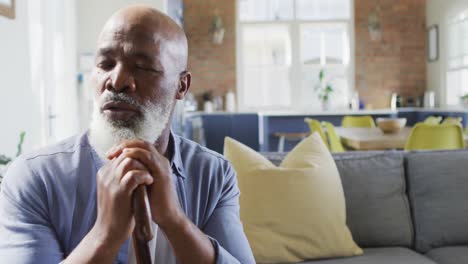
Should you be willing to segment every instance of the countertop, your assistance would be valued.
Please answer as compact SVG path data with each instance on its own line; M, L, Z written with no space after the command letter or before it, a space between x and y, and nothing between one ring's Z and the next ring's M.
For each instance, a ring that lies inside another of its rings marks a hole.
M341 109L325 111L287 111L283 110L275 111L263 111L253 112L255 111L228 112L220 111L208 113L200 111L192 112L186 112L185 115L189 117L190 116L209 115L236 115L253 114L257 114L264 117L299 116L314 116L357 115L378 115L395 114L399 112L445 112L468 113L468 108L458 107L442 107L432 108L410 107L404 107L406 108L389 109L391 108L381 109L371 109L357 110Z

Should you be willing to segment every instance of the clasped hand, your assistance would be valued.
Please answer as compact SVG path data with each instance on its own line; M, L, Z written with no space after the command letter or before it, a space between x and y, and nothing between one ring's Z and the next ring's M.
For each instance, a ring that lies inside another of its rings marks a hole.
M105 237L106 241L119 245L129 238L135 226L131 201L133 192L141 184L146 184L153 222L159 225L163 230L167 227L180 221L184 216L179 204L177 196L171 177L170 163L164 156L160 154L152 144L141 140L130 140L115 146L107 152L108 163L103 166L97 173L97 219L94 228Z

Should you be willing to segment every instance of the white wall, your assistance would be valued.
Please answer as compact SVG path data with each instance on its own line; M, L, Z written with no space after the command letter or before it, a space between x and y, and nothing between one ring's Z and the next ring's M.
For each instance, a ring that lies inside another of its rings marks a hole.
M16 144L18 140L20 131L24 130L27 134L24 146L25 151L41 145L42 137L42 126L41 122L39 89L31 84L31 79L30 74L31 70L29 52L29 33L28 4L28 0L16 1L16 19L13 21L0 16L0 32L1 36L0 53L0 111L1 115L0 128L0 154L5 154L12 157L16 152Z
M125 6L133 4L147 4L164 12L167 10L167 0L101 0L97 1L93 0L78 0L77 5L78 51L79 53L94 52L95 50L98 36L106 20L117 10Z
M427 67L427 89L436 93L436 103L439 105L445 105L446 74L447 60L447 51L448 43L447 45L448 35L447 24L449 19L454 17L455 14L468 9L468 0L427 0L426 15L426 23L427 27L434 25L438 25L439 29L439 59L434 62L428 62Z

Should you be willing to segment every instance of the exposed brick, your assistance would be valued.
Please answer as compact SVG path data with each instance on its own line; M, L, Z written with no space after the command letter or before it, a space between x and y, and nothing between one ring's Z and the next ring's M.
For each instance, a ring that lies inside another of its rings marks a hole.
M356 88L365 104L371 104L375 107L388 107L391 93L396 92L406 96L419 96L423 94L426 86L426 31L425 18L426 0L355 0L355 34ZM369 13L373 11L377 3L380 5L379 17L382 28L382 39L378 42L371 41L367 26L367 20Z
M184 25L189 41L189 70L193 73L193 78L191 90L197 97L206 91L213 91L214 95L223 95L230 90L236 92L236 49L235 0L185 0ZM217 10L223 21L225 29L224 42L220 45L212 44L211 24L216 10Z
M388 107L391 93L396 92L406 96L419 96L423 94L426 84L426 33L425 16L426 0L355 0L355 44L356 88L364 102L375 107ZM206 91L212 90L215 95L222 95L231 90L236 92L236 69L235 0L186 0L184 17L186 30L189 40L189 69L193 72L192 90L196 96ZM383 32L381 42L371 42L367 26L367 20L369 13L373 11L378 2L380 6L379 16ZM217 46L211 42L210 27L216 8L223 20L226 31L223 44Z

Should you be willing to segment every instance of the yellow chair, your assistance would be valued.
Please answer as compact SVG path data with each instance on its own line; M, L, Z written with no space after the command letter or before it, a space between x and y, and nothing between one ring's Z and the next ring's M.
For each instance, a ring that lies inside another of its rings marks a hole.
M405 150L425 150L448 149L461 149L465 148L463 131L461 126L457 124L443 124L439 125L435 124L419 123L413 127L411 131L405 146Z
M442 124L457 124L461 125L462 119L461 117L446 117L442 122Z
M342 126L345 127L356 127L367 128L371 128L375 127L375 123L372 117L370 116L345 116L342 121Z
M440 124L441 120L442 122L442 117L438 116L428 116L424 121L424 123L429 124L433 124L435 125Z
M324 142L328 149L330 149L330 145L329 144L326 136L322 128L321 123L317 120L309 118L305 118L304 120L308 125L312 133L314 132L318 132L323 141Z
M333 124L329 122L322 122L322 123L326 130L326 132L328 136L330 148L330 151L334 153L343 152L345 152L345 150L342 144L341 143L340 137L338 135Z

